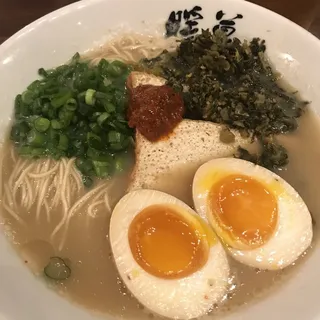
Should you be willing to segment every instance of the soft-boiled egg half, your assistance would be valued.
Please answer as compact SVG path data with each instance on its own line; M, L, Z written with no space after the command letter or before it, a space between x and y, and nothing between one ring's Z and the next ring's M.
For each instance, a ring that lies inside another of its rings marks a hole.
M110 241L115 262L120 275L127 287L136 298L149 310L163 316L176 319L189 319L198 317L209 312L214 303L218 303L226 292L228 283L229 267L226 252L210 227L187 205L173 196L155 190L138 190L127 194L118 202L111 216L110 229Z
M233 257L237 260L252 267L274 270L283 268L293 263L311 244L313 233L311 216L306 205L297 192L279 176L264 168L243 160L230 158L220 158L205 163L196 172L193 183L193 198L196 209L200 216L207 220Z

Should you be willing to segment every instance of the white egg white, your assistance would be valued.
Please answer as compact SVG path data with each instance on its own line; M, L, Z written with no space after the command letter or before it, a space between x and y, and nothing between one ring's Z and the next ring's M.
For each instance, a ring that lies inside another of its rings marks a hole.
M195 217L199 217L196 213L184 203L176 198L167 194L158 191L150 190L138 190L125 195L117 204L112 214L110 225L110 241L116 265L120 275L128 288L131 292L146 308L155 313L167 317L177 319L189 319L198 317L205 314L211 310L213 303L218 303L226 292L228 283L229 267L227 256L223 247L219 241L214 241L209 250L209 256L205 265L199 270L189 276L178 279L165 279L154 276L145 271L135 260L131 251L128 238L128 230L133 218L145 208L157 204L165 204L172 205Z
M278 208L278 219L275 231L270 239L259 248L239 250L234 248L229 243L226 247L231 255L240 262L256 268L273 270L285 268L293 263L300 255L304 253L311 243L313 235L311 215L306 205L300 196L289 184L276 174L264 168L244 160L231 158L213 159L201 166L196 172L193 183L193 198L196 210L202 218L207 220L218 234L220 233L221 240L225 243L220 227L214 220L208 201L208 195L214 183L226 176L236 174L247 175L265 185L276 196Z

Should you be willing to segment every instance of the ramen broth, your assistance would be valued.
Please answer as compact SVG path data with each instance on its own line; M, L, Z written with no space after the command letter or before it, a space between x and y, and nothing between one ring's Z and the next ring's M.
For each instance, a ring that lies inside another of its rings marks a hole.
M110 213L103 206L96 208L96 215L87 217L86 206L75 215L69 227L68 234L64 248L59 253L58 248L58 242L51 242L50 236L57 222L53 220L49 224L44 217L39 224L36 220L32 210L25 215L25 225L22 225L5 212L3 212L3 219L8 235L25 263L37 274L42 274L43 267L47 262L50 256L57 255L69 259L72 275L70 279L54 285L55 289L71 298L72 300L98 312L124 316L131 319L148 317L147 313L141 311L142 307L127 291L120 279L113 261L108 238ZM287 168L279 173L303 196L313 215L316 222L320 213L320 203L315 195L318 178L314 173L320 160L320 151L307 143L320 144L320 130L319 119L308 111L301 119L298 131L293 134L280 138L283 144L289 149L290 163ZM280 271L264 271L256 270L230 259L231 268L229 293L224 304L220 309L229 310L237 306L245 304L271 290L275 290L277 286L273 286L269 284L281 284L293 274L297 267L290 267ZM170 192L190 203L192 176L194 169L186 167L182 170L177 169L176 173L171 172L170 177L175 174L179 179L170 179L173 185L163 182L161 187L162 191ZM125 192L128 178L124 176L116 177L114 187L110 190L111 206L115 204ZM9 163L5 163L6 170L12 170ZM58 209L52 216L58 216L61 214ZM162 181L169 181L164 176ZM174 193L174 189L179 191Z
M2 213L2 222L6 234L27 266L37 275L43 276L43 269L50 257L55 256L63 257L72 270L71 278L60 282L46 281L55 289L72 300L98 313L111 314L115 316L122 316L126 319L148 319L150 315L127 290L120 279L114 263L108 238L109 226L111 211L102 203L88 213L90 198L85 205L75 212L69 224L64 244L60 251L60 242L64 230L60 230L56 237L52 238L51 234L61 219L62 208L57 207L50 214L50 222L43 214L37 220L35 203L29 210L22 207L18 208L20 216L23 216L24 223L20 223L4 209ZM292 134L279 137L280 142L288 149L290 162L286 169L277 172L285 179L300 193L312 213L315 222L320 219L320 201L316 194L318 179L317 173L320 160L320 150L314 146L320 145L320 125L318 117L309 111L299 120L300 125L297 131ZM216 311L236 310L235 307L247 304L258 298L270 293L291 278L300 263L305 257L301 257L295 265L280 271L261 271L229 259L231 269L230 276L229 290L221 306L215 306ZM161 190L174 195L192 206L191 186L194 173L197 169L197 165L175 168L165 176L159 178L157 184ZM111 210L118 200L125 194L130 174L130 168L127 172L112 178L112 186L107 190ZM3 187L8 181L10 173L14 169L9 157L5 157L3 165ZM7 152L12 146L6 144L2 152ZM134 51L134 59L142 58L140 54ZM318 227L315 223L315 239L317 238ZM127 55L127 60L132 59ZM82 195L87 191L83 190Z

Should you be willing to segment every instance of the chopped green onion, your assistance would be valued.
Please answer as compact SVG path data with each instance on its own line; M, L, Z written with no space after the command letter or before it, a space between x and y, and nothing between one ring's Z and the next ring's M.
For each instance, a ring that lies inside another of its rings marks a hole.
M83 128L83 129L87 127L88 125L86 121L84 120L81 121L80 120L78 124L79 128Z
M70 268L62 258L58 257L51 257L49 262L47 266L44 269L44 274L49 278L55 280L59 280L59 281L68 279L71 275L71 270Z
M90 119L92 121L96 121L97 119L101 114L101 112L97 112L93 113Z
M51 127L54 129L58 130L63 128L63 124L58 120L57 119L53 119L52 121L51 119Z
M18 151L19 155L23 156L36 157L40 157L45 155L46 153L46 149L42 148L36 148L29 146L23 146L18 149Z
M27 144L31 146L38 147L43 147L46 143L46 137L44 134L37 131L33 129L28 133L27 138Z
M87 157L93 160L98 160L99 156L100 158L101 152L101 151L89 147L87 151Z
M38 74L43 77L47 77L48 75L47 71L43 68L41 68L38 70Z
M107 87L111 85L113 83L111 79L107 78L104 78L103 83L105 87Z
M115 131L110 131L108 134L108 141L111 149L116 151L124 149L125 145L125 137L122 133Z
M107 101L103 103L104 109L109 113L115 112L116 110L116 109L115 105Z
M38 91L39 87L41 84L40 80L36 80L32 82L27 88L27 90L34 91Z
M42 112L43 106L41 101L42 100L38 98L36 99L35 99L31 105L31 109L33 114L36 115L41 114Z
M43 115L48 115L49 110L51 106L50 107L50 103L44 103L42 110Z
M12 126L10 134L11 140L12 138L15 142L19 143L25 138L27 134L30 130L30 128L26 121L22 121L24 122L16 123L16 124Z
M122 134L120 132L114 131L110 131L108 134L108 139L109 143L117 143L121 142L122 138Z
M94 160L93 162L92 160L94 171L95 169L95 174L100 178L104 178L109 176L111 172L111 167L110 163L101 161L98 161Z
M95 99L96 101L95 96L96 90L90 89L89 88L86 92L85 97L85 103L88 105L93 106L95 103Z
M46 133L49 141L48 145L56 147L58 144L59 138L59 134L57 130L52 127L52 123L51 121L51 126Z
M53 159L58 160L59 160L63 157L66 157L66 152L57 148L53 148L49 150L49 153Z
M62 123L67 123L69 124L73 118L74 114L74 113L75 112L66 110L63 108L61 109L60 109L59 113L59 117L60 121L64 122Z
M115 131L110 131L108 134L108 141L111 149L117 151L122 150L128 146L129 145L129 141L127 137L123 134L119 132Z
M26 105L30 105L33 101L34 97L34 93L31 91L29 90L27 90L23 92L21 98L23 103L28 104Z
M59 137L59 142L57 148L61 150L66 151L68 148L68 143L69 141L67 136L63 134L60 134Z
M117 106L117 110L124 110L125 107L127 103L127 98L123 91L117 90L114 93L114 98Z
M82 116L86 116L90 111L90 107L86 104L82 103L80 103L78 111L79 111L79 112Z
M93 180L88 176L82 176L82 180L84 185L86 186L84 187L90 188L93 184Z
M15 114L18 115L21 113L21 108L23 103L22 100L22 95L20 94L16 96L15 101L14 107L15 111Z
M98 123L100 127L104 127L104 125L107 120L110 116L110 114L106 112L102 113L97 119L97 123Z
M106 71L109 64L109 62L105 59L101 59L98 64L98 69L101 71L99 72L103 72Z
M62 90L61 92L56 95L55 96L51 101L51 105L55 108L59 108L63 106L68 100L72 98L72 92L70 91Z
M17 147L19 154L29 158L48 157L58 160L62 157L75 157L77 167L83 175L84 184L88 186L92 184L94 176L104 177L121 168L120 162L115 164L115 157L112 153L121 150L127 150L134 132L128 125L126 118L126 109L128 102L126 88L126 80L131 68L122 62L118 61L109 62L102 58L98 65L93 65L86 61L82 61L80 56L77 52L68 63L53 69L46 70L42 68L38 70L40 77L31 83L23 93L17 95L15 99L14 114L15 118L10 133L10 138Z
M91 175L93 171L93 165L91 160L87 159L76 158L76 165L79 170L85 175Z
M76 115L74 115L71 122L74 124L77 124L78 120L78 116Z
M107 73L113 77L117 77L121 75L127 70L127 66L123 62L115 60L116 61L114 61L108 65L107 69Z
M75 111L77 108L77 101L74 99L72 98L68 100L65 105L66 110L71 111Z
M105 162L109 162L109 163L113 162L113 158L112 155L108 154L105 153L98 150L92 148L88 148L87 153L87 157L93 160L101 161Z
M40 117L35 120L34 125L35 129L40 132L45 132L49 129L50 125L50 120L49 120L46 118L45 118Z
M120 154L115 157L114 167L116 172L122 172L127 169L128 165L128 155L126 154Z
M20 107L20 112L21 116L27 117L28 116L31 114L31 108L27 105L22 103Z
M93 133L94 132L95 134L99 134L101 131L101 127L97 124L99 123L90 123L89 126Z
M47 115L50 120L55 118L57 117L57 113L55 109L53 109L50 105L50 109L48 110Z
M112 97L111 95L104 92L102 92L98 91L97 93L96 91L95 98L98 100L104 101L108 101L113 98Z
M92 132L88 132L87 135L87 139L88 145L92 148L97 149L101 149L102 145L102 141L100 137Z
M85 102L85 99L86 91L79 93L77 97L79 101Z
M81 57L79 53L77 53L79 52L75 53L71 60L70 65L75 65L79 62L80 58Z

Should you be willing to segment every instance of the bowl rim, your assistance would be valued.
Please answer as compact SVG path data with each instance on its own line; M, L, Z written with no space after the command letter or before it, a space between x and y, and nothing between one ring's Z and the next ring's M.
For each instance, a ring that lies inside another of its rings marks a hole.
M105 2L114 3L118 0L82 0L71 4L70 4L49 13L41 17L22 28L0 45L0 55L4 54L11 51L13 46L17 44L23 36L29 34L28 37L32 38L32 31L39 28L40 24L49 22L52 18L70 14L80 9L85 9ZM256 11L260 15L264 14L265 15L278 24L287 25L289 29L297 34L297 38L304 37L306 42L309 43L316 52L320 52L320 40L314 35L307 30L285 17L271 10L245 0L240 5L239 0L224 0L226 4L232 6L233 3L239 5L246 10ZM173 3L184 3L184 0L174 0ZM120 0L126 2L130 2L134 0ZM320 317L320 310L316 316L317 318ZM71 301L67 301L68 305ZM159 0L153 0L154 2ZM307 50L306 48L302 50ZM1 314L1 307L0 312Z
M55 16L58 16L66 14L77 9L82 9L90 6L96 3L99 3L105 1L114 2L118 0L77 0L79 1L67 5L46 14L30 23L24 27L19 30L6 40L0 45L0 54L7 49L12 45L22 36L26 33L30 32L38 25ZM281 20L286 23L289 24L292 29L300 32L311 41L320 49L320 39L313 34L309 31L288 18L276 12L257 4L250 2L246 0L223 0L230 3L242 1L244 7L251 7L258 11L262 13L264 12L271 16L275 19ZM183 2L183 0L174 0L177 2ZM148 0L149 2L152 1L159 1L157 0Z

